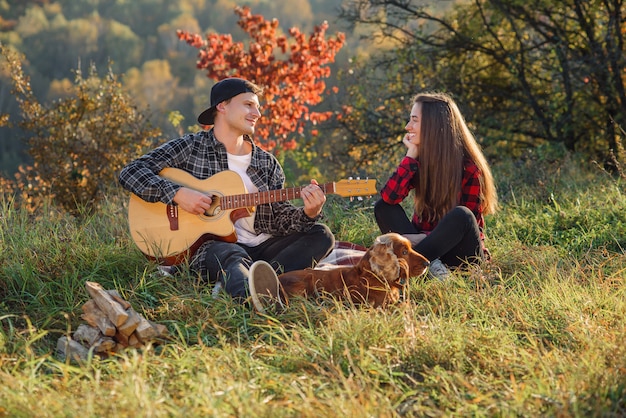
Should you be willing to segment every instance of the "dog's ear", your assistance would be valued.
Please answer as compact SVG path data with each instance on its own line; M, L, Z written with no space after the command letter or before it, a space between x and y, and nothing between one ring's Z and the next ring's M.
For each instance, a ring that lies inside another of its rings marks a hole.
M408 279L410 276L410 271L409 264L406 259L398 257L397 259L398 263L399 272L398 273L398 277L402 279Z
M399 277L407 280L410 276L410 269L408 260L413 252L411 245L409 240L403 239L398 239L394 244L394 253L396 254L399 266Z
M364 257L368 256L370 266L372 271L379 279L383 279L389 281L394 281L398 278L400 271L400 267L398 262L398 258L394 252L393 242L382 241L377 239L374 244L368 251Z

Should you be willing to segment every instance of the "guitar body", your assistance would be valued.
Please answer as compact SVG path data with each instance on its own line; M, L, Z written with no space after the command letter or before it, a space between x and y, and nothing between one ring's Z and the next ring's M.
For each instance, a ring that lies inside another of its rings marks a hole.
M130 232L135 243L147 257L165 265L173 265L181 262L196 250L206 239L216 239L233 243L237 240L233 221L241 217L249 216L253 208L223 210L220 206L219 197L247 193L242 179L237 173L230 171L223 171L201 181L183 170L166 167L159 175L186 187L203 192L213 197L214 202L211 211L204 215L194 215L173 205L167 205L159 202L149 203L131 193L128 213Z

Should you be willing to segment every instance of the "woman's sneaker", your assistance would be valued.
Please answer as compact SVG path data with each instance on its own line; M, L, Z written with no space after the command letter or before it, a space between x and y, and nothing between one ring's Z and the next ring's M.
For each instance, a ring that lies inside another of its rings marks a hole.
M266 309L271 306L276 305L283 306L280 297L280 284L276 273L270 264L264 261L260 260L253 263L250 268L248 279L249 289L253 305L259 313L265 313Z
M436 259L430 263L428 271L429 275L441 281L444 281L449 278L450 274L451 274L449 270L439 259Z

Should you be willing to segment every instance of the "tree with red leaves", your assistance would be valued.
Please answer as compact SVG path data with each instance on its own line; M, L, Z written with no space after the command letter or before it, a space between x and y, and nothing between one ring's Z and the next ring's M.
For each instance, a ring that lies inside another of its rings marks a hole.
M260 15L252 15L249 7L236 7L235 12L239 17L238 25L251 37L247 50L242 42L233 42L231 34L207 34L205 39L200 35L178 30L177 34L180 39L199 49L197 68L206 70L208 77L217 80L235 76L247 79L264 88L263 116L257 126L256 132L259 145L265 149L275 151L296 149L296 142L293 133L302 134L307 121L316 124L327 120L332 116L332 112L312 112L309 107L319 104L323 100L322 96L327 86L322 79L330 76L330 68L326 65L333 62L336 54L344 46L345 34L338 32L334 38L326 39L327 21L316 27L308 39L295 27L288 30L289 38L279 32L279 23L277 19L267 21Z

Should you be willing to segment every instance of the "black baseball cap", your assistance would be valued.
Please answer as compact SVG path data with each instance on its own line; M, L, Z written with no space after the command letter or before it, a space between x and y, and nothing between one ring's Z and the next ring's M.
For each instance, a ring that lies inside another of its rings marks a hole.
M239 78L232 77L224 79L215 84L211 89L210 102L210 107L202 112L197 119L201 125L213 125L216 112L216 106L220 103L243 93L250 92L258 95L263 91L260 87L249 81Z

